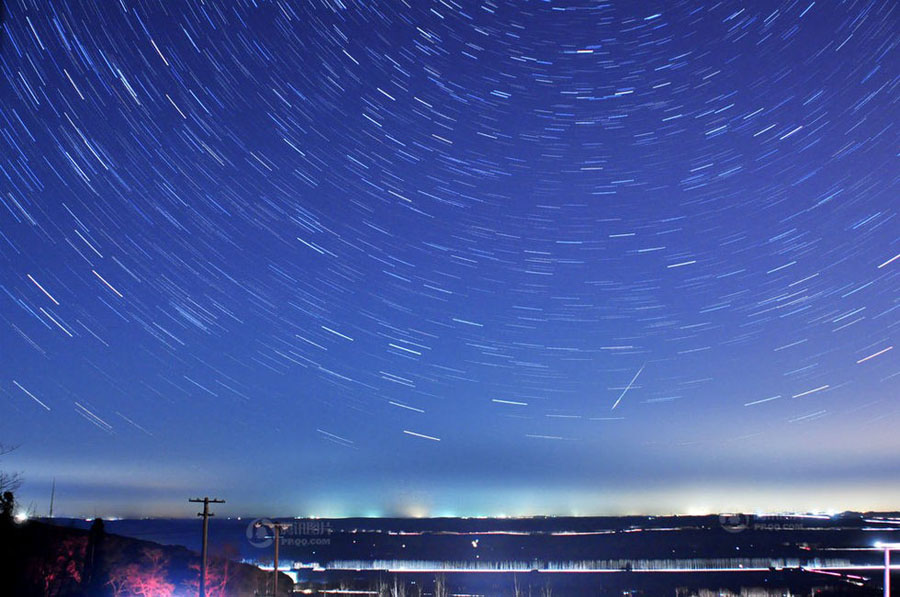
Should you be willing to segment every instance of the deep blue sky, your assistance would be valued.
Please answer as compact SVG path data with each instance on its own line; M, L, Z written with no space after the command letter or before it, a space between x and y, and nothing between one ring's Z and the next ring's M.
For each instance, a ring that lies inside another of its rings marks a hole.
M0 100L0 440L20 447L0 465L24 472L23 498L43 512L55 477L58 514L194 514L186 498L209 493L229 500L220 513L320 514L532 514L898 507L900 502L898 321L897 10L896 2L615 2L295 1L175 2L11 0L3 23Z

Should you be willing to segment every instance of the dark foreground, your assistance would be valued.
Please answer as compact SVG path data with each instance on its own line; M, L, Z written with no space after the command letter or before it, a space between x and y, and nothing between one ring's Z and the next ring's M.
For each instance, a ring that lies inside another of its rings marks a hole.
M297 583L295 589L315 594L532 596L627 595L882 595L883 552L875 547L877 542L900 542L900 518L894 513L846 513L835 516L710 516L470 519L277 519L289 525L281 534L281 569L291 568ZM271 534L248 519L215 519L210 527L210 544L229 549L245 561L271 566L273 548ZM106 524L113 533L199 548L200 524L192 520L122 520ZM83 527L84 521L56 521Z
M0 597L129 597L133 596L152 597L193 596L198 594L200 562L199 554L180 546L166 545L109 533L103 524L92 524L90 529L28 521L22 524L0 519ZM252 565L237 562L221 553L208 558L207 597L259 595L271 592L272 575ZM281 594L286 595L293 585L287 575L280 575L279 584Z

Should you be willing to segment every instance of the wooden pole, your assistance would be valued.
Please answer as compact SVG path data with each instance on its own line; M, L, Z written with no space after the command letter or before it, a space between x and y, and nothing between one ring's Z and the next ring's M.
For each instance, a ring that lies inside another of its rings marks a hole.
M203 517L202 538L201 563L199 590L199 597L206 597L207 564L208 544L208 518L215 515L209 511L209 503L225 503L225 501L215 498L203 497L205 498L193 498L188 501L192 503L203 503L203 511L197 515Z

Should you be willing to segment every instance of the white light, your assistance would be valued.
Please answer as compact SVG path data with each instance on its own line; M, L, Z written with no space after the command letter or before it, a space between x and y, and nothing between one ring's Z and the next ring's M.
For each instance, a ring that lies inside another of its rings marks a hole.
M22 523L28 520L28 514L20 511L14 515L14 520L18 523Z

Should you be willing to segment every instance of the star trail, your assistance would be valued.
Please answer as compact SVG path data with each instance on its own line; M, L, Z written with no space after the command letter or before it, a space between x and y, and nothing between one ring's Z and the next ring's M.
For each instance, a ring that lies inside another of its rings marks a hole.
M900 310L897 192L898 10L889 1L696 2L234 0L230 1L11 0L5 6L0 52L3 83L0 110L0 441L20 447L3 462L24 472L23 494L41 507L55 478L59 509L71 512L181 512L185 497L207 490L227 496L232 513L267 508L287 514L551 514L897 505L900 364L894 345Z

